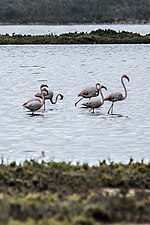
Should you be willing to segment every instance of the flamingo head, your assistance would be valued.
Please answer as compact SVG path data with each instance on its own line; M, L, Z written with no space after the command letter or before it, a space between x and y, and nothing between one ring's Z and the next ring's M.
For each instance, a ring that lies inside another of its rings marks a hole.
M48 92L45 86L43 89L42 87L42 93L41 91L42 95L46 96L47 94L48 96ZM37 97L39 96L34 95Z
M99 91L101 87L100 83L97 83L96 86L96 90Z
M126 78L128 81L129 83L129 77L127 75L123 75L122 78Z
M61 101L64 97L62 94L59 94L60 98Z
M48 85L44 84L41 84L40 86L40 90L42 90L44 88L48 88Z
M49 94L47 89L46 88L45 86L44 89L43 87L41 93L39 92L34 95L36 97L42 98L42 94L43 95L45 96Z

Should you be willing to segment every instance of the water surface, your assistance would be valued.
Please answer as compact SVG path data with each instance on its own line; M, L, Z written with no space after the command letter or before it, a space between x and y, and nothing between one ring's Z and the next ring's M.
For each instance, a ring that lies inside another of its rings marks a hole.
M54 45L0 46L0 89L1 93L0 116L0 122L1 126L0 133L0 156L9 161L13 160L22 161L25 159L33 158L38 159L42 157L42 150L45 154L44 160L49 160L79 162L97 163L103 159L124 162L128 162L131 157L136 160L150 160L150 118L149 114L150 110L149 98L150 94L150 45ZM120 81L121 74L127 74L130 78L130 82L125 82L128 91L128 95L125 101L115 103L113 112L120 115L108 115L107 113L110 103L106 102L101 109L97 109L94 114L90 113L88 109L83 109L80 102L77 108L73 105L78 99L77 95L84 87L94 85L99 82L105 85L108 90L103 92L105 95L115 91L123 91ZM64 96L64 100L55 105L46 102L46 111L40 110L37 116L32 116L27 110L23 109L22 104L27 100L32 98L39 89L40 83L47 83L54 94L62 93Z

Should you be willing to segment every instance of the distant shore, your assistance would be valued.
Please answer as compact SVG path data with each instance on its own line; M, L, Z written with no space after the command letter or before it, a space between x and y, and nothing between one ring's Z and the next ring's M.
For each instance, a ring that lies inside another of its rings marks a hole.
M10 37L10 34L0 35L0 44L52 44L150 44L150 34L144 35L142 35L135 33L125 31L119 32L112 30L109 29L105 30L99 29L95 31L91 31L90 33L82 32L78 33L76 32L72 33L68 33L57 35L52 34L46 35L25 35L17 34L13 33Z

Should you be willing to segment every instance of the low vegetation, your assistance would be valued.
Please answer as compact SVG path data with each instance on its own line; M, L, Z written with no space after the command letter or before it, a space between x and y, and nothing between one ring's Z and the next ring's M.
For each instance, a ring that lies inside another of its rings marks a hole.
M150 163L139 162L135 162L131 159L128 164L117 163L111 162L107 163L106 161L101 162L97 165L89 166L87 163L74 165L70 163L60 162L39 162L32 160L17 164L14 161L7 165L1 162L0 167L0 225L23 225L21 224L30 225L88 225L113 224L117 225L126 224L135 224L150 223Z
M48 34L50 35L35 35L37 36L26 35L14 34L10 35L6 34L4 35L0 35L0 44L142 44L140 43L146 44L150 44L150 34L145 35L141 35L136 33L121 31L123 32L118 32L113 30L107 29L109 30L104 30L98 29L98 30L87 33L82 32L80 33L74 32L76 33L69 33L58 35Z

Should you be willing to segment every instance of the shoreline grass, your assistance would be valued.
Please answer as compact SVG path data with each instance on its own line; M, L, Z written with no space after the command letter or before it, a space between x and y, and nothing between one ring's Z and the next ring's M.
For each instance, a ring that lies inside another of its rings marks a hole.
M112 163L107 163L105 160L97 165L90 166L86 163L80 164L78 163L74 165L70 163L62 162L40 162L33 160L28 161L18 164L16 162L12 162L7 165L1 162L0 167L0 224L17 225L25 224L28 225L32 225L37 224L42 225L87 225L114 224L118 225L125 224L146 224L150 223L150 163L139 162L135 162L131 159L128 164L110 162Z
M5 45L9 44L14 45L14 44L18 45L29 44L150 44L150 34L142 35L141 35L137 33L127 32L126 31L118 32L113 30L107 29L109 30L103 30L99 29L95 31L91 31L90 33L79 32L81 33L73 32L75 33L68 33L57 35L52 34L46 35L25 35L17 34L13 33L12 35L7 34L3 35L0 35L0 45Z

